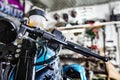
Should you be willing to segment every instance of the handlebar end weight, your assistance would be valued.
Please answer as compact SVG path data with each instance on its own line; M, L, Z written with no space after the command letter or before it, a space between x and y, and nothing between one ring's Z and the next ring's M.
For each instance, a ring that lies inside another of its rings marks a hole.
M104 57L104 60L103 61L107 62L108 61L108 57Z

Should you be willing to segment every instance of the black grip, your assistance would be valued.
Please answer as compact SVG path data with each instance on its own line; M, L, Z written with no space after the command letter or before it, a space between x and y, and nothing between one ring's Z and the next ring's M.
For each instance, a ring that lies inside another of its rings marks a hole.
M107 60L108 62L108 58L106 57L101 56L93 52L91 52L93 51L89 49L79 45L71 42L69 41L67 41L67 45L64 45L64 47L71 50L81 54L88 57L89 56L91 56L97 58L106 62Z

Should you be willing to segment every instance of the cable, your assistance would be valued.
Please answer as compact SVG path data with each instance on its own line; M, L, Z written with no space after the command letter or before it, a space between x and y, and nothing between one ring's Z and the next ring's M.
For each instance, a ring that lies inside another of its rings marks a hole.
M44 60L45 62L46 55L48 51L47 46L47 41L45 44L45 49L46 47L45 51L46 50L44 54L46 54L44 56Z
M36 58L39 58L43 55L45 50L43 46L40 46L40 50L38 50L38 57ZM41 51L43 52L40 52Z

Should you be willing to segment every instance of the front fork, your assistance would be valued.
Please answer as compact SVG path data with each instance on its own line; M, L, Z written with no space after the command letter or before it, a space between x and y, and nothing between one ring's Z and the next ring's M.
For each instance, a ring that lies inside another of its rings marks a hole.
M24 39L22 44L21 53L20 51L20 56L19 60L17 64L15 73L14 80L32 80L33 79L33 75L34 63L34 59L36 52L36 44L33 42L32 42L29 40Z

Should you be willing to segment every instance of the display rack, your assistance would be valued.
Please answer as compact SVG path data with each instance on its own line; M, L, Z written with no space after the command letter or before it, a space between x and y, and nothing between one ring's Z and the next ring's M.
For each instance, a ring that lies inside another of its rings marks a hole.
M114 24L117 25L115 24L120 25L120 21L112 21L110 22L104 22L92 24L90 24L78 25L66 27L56 27L56 29L61 30L68 30L73 29L86 28L100 28L104 26L105 25L110 25Z

